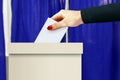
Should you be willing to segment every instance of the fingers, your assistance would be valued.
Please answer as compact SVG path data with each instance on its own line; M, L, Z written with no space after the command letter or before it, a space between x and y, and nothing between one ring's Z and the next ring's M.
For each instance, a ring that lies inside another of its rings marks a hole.
M63 13L63 10L60 11L52 17L51 18L56 21L57 21L57 22L47 27L49 28L46 29L50 30L54 30L62 27L68 26L67 25L65 18L62 13Z
M49 28L46 29L50 30L53 30L63 27L67 26L67 23L66 25L65 20L61 20L63 21L57 22L47 27Z
M56 21L58 22L64 19L63 15L62 14L62 10L60 11L52 17L51 18Z
M60 21L60 20L62 17L62 15L58 13L59 14L56 14L51 18L56 21Z
M66 26L64 18L62 14L62 10L60 11L52 17L51 18L56 21L58 21L52 25L48 26L48 30L53 30Z

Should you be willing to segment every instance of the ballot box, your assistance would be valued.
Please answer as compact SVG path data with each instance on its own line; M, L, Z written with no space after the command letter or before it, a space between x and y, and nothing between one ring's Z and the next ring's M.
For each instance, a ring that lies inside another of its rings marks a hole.
M81 80L81 60L82 55L83 51L83 44L81 43L11 43L9 44L8 45L8 54L9 52L8 61L8 67L7 71L8 75L8 80Z

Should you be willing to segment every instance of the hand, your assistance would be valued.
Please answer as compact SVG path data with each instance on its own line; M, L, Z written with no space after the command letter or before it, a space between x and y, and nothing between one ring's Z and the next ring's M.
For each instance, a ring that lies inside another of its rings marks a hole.
M77 26L81 24L83 24L83 22L81 16L81 11L65 10L62 10L60 11L51 18L56 21L58 21L52 25L48 26L48 30L53 30L63 27L69 27L67 26L72 27L73 27Z

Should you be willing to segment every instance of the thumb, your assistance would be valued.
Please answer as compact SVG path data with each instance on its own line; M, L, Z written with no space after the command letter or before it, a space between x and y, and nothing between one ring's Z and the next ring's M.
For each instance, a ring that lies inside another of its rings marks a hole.
M54 30L62 27L68 26L67 25L63 19L62 21L58 22L55 23L47 27L49 28L46 29L50 30Z

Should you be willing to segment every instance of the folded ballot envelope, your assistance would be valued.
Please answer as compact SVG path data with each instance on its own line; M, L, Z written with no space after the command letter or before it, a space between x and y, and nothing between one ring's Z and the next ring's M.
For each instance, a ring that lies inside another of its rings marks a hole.
M35 41L35 43L60 43L66 32L68 28L66 27L60 28L56 30L49 31L47 28L50 24L51 25L57 21L52 20L54 19L48 18L45 23L38 35Z

